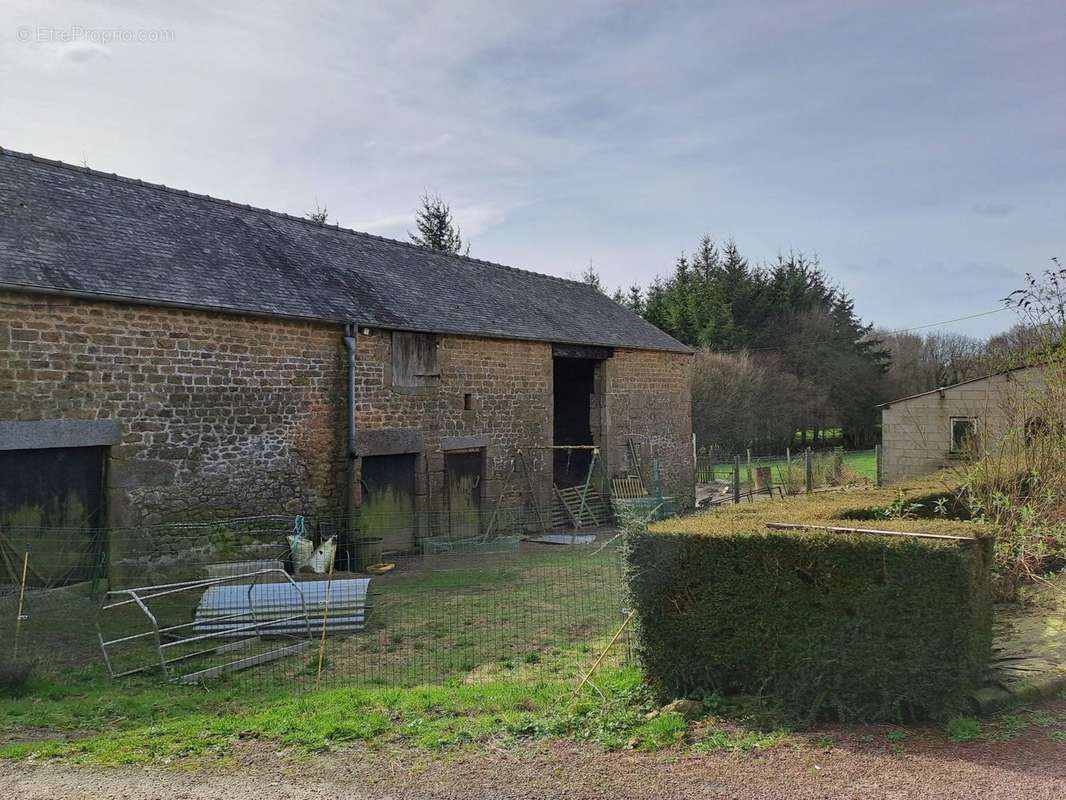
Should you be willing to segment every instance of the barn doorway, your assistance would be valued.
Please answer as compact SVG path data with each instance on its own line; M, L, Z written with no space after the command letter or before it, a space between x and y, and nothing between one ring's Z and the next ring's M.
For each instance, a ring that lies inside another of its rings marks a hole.
M106 557L107 540L102 527L104 519L104 478L107 447L71 447L0 451L0 531L6 534L0 545L4 549L2 563L19 563L25 551L30 553L31 579L38 585L57 586L91 579L99 575ZM12 577L4 573L0 578Z
M601 361L589 358L555 357L553 361L553 443L556 447L553 458L553 477L556 487L565 488L585 484L593 454L590 447L598 443L599 425L599 405L596 399L597 374ZM576 449L564 449L569 445Z
M445 491L447 500L449 535L455 538L477 537L481 532L481 515L483 460L483 450L476 450L453 451L445 453Z
M388 455L367 456L362 459L362 479L363 501L360 513L359 534L364 537L378 537L382 539L382 551L406 552L414 549L417 526L416 519L416 453Z

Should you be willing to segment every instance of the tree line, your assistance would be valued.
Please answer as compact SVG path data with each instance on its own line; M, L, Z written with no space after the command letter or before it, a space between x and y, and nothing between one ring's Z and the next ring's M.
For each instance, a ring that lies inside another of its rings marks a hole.
M754 264L742 254L734 240L718 243L705 235L692 255L679 256L670 275L657 277L646 288L636 285L614 291L614 299L696 350L693 391L693 426L698 442L728 451L782 452L784 448L831 443L853 448L872 446L879 438L879 403L968 380L1015 364L1045 338L1023 323L987 340L936 331L924 334L879 329L860 319L847 292L836 286L815 257L800 253L781 255L771 264ZM580 275L583 281L603 291L601 276L590 266Z
M646 289L636 285L616 292L613 298L696 350L693 419L697 440L729 450L780 449L792 445L818 445L830 430L853 448L870 445L875 441L880 384L890 365L890 354L857 314L851 297L831 281L815 256L792 252L764 265L752 263L731 239L719 244L705 235L692 254L679 256L670 275L654 279Z
M972 379L1015 364L1047 342L1046 332L1026 321L988 340L953 333L882 330L860 319L847 292L833 283L816 256L791 252L768 264L755 264L745 257L732 239L719 243L704 235L691 255L681 254L667 277L658 276L645 288L638 284L613 292L613 299L696 350L693 383L693 426L698 442L727 451L781 452L785 447L817 446L828 441L848 447L870 447L879 437L879 403ZM453 255L470 253L445 200L426 193L416 214L416 231L409 234L413 244ZM579 280L607 294L602 278L590 262ZM327 218L324 206L307 216L323 224Z

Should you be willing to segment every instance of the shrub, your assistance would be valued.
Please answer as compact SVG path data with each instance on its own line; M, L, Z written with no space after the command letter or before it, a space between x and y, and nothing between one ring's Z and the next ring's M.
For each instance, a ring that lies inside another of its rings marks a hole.
M762 694L777 700L800 722L824 716L844 721L943 718L964 705L966 693L977 684L991 648L990 549L987 538L964 542L815 531L765 531L765 518L786 516L780 502L773 512L765 502L760 510L742 514L738 509L726 523L716 515L664 523L627 535L626 560L627 581L638 623L637 650L652 688L662 697L699 696L716 691L731 694ZM696 534L701 521L724 532Z
M974 741L980 738L983 732L979 721L971 717L954 717L949 719L946 725L945 730L948 737L952 742L962 743Z
M0 658L0 697L19 697L26 691L34 669L33 661L23 658L17 658L6 654Z

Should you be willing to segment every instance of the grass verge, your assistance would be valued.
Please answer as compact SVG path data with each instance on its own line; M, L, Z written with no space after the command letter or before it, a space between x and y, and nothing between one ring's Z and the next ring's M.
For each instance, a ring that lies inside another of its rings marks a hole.
M37 683L29 696L0 700L1 758L46 760L100 766L164 762L194 763L226 761L238 740L261 740L277 748L310 753L342 748L358 741L373 747L398 746L428 751L480 745L509 746L524 740L556 738L593 743L608 749L658 750L679 747L701 750L746 750L774 745L786 736L782 731L767 732L710 719L692 723L677 713L660 713L635 668L615 664L597 672L595 683L573 698L572 692L595 652L586 648L555 652L538 661L514 666L508 673L472 674L444 685L403 688L349 687L297 694L254 691L245 686L220 683L211 689L143 684L116 684L95 678L73 679L65 684Z

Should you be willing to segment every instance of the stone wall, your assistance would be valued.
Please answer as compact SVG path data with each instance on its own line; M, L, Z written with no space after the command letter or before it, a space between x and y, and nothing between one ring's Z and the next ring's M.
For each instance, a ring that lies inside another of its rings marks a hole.
M631 436L640 444L646 482L652 482L652 465L657 460L660 466L664 493L675 497L681 509L694 505L694 473L691 407L692 361L691 355L616 349L614 357L607 361L607 388L605 405L606 457L612 475L631 472L626 441Z
M0 392L0 420L118 420L121 424L121 441L111 448L107 472L109 523L115 527L164 521L335 507L343 428L343 357L339 330L334 326L37 296L0 294Z
M111 447L107 473L109 524L116 527L267 513L337 513L344 509L346 365L341 326L8 293L0 297L0 420L118 420L120 440ZM357 404L360 455L417 452L417 492L424 513L444 510L444 456L447 449L484 448L484 496L490 509L501 493L517 448L525 452L541 508L548 515L552 482L552 345L545 343L453 336L435 337L440 375L435 385L412 388L392 385L392 333L376 329L358 336ZM650 480L652 458L660 460L666 491L690 506L693 492L689 355L619 350L598 369L595 403L600 410L598 435L611 476L629 472L626 437L639 441ZM433 531L432 518L419 527L422 535ZM515 478L511 490L524 489L524 480Z
M958 463L959 456L951 453L951 417L972 417L978 420L978 432L985 444L994 447L996 438L1003 435L1008 418L1025 418L1025 411L1018 405L1026 403L1026 393L1043 386L1043 373L1038 367L997 375L892 403L882 409L882 481L889 482L924 474Z
M440 380L436 386L407 389L392 386L392 338L389 330L374 330L358 339L358 424L360 431L360 456L412 451L411 447L419 447L417 487L423 509L432 513L444 510L444 448L459 449L485 447L485 470L482 496L489 508L499 498L517 448L522 448L532 473L540 506L547 512L551 489L551 454L545 449L552 441L552 348L545 343L448 336L436 337ZM524 488L524 478L515 478L507 490L511 507L520 507L524 504L515 489ZM375 437L374 432L409 431L406 437ZM434 531L436 519L423 522L422 534ZM532 514L532 507L526 503L526 513Z

